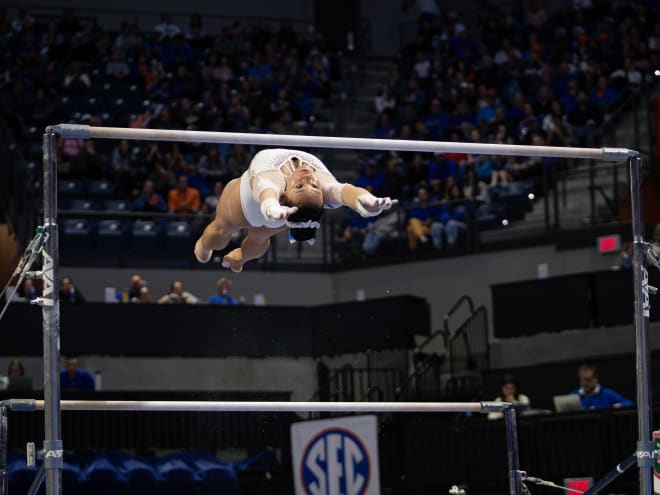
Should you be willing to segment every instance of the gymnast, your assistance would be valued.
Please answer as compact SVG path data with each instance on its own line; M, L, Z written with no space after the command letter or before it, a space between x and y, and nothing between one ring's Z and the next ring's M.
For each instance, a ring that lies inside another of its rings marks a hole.
M213 250L221 250L227 246L233 234L243 228L248 232L240 247L223 256L222 266L240 273L245 262L261 257L269 247L271 237L289 228L289 240L300 242L305 241L313 243L323 208L349 207L364 217L376 216L399 201L388 197L376 197L365 189L344 183L339 183L319 158L303 151L284 149L266 149L257 153L242 176L229 182L224 189L217 204L215 219L207 226L195 245L194 254L199 262L206 263L211 259Z

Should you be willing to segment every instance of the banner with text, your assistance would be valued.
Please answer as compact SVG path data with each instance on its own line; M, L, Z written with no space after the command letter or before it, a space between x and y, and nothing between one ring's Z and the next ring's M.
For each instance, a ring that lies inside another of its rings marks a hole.
M292 458L295 489L295 495L380 495L380 485L377 432L377 418L370 415L301 422L291 425Z

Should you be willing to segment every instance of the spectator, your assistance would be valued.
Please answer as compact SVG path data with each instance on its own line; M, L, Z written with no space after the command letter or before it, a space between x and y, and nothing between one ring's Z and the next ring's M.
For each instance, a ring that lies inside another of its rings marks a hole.
M147 283L140 275L134 274L130 280L128 288L118 291L116 295L117 300L122 303L147 303L151 302L151 297Z
M200 173L204 174L217 180L224 180L227 174L227 170L223 159L219 152L217 145L211 144L206 149L206 153L198 160L197 167Z
M600 385L596 365L585 363L578 368L579 388L571 392L571 394L579 395L583 411L584 410L603 409L611 407L618 407L631 406L633 402L613 390Z
M130 73L129 67L125 60L123 52L118 49L113 50L113 51L110 59L105 66L105 73L108 79L113 82L118 82L127 78Z
M83 72L80 63L76 62L71 62L68 70L63 82L63 87L67 95L82 95L87 94L88 90L93 86L87 73Z
M396 105L396 96L392 92L391 88L387 84L383 84L379 90L379 94L375 97L374 104L377 113L380 114L386 111L394 109Z
M376 163L370 162L367 163L365 171L357 178L354 184L357 187L363 188L375 195L380 194L380 190L384 180L384 176L380 171Z
M77 357L70 356L65 359L65 369L60 371L60 387L62 391L69 390L89 391L95 389L95 383L92 374L86 370L79 367L79 362Z
M15 296L19 302L27 302L29 303L36 300L38 296L38 292L33 279L29 278L24 279Z
M339 227L339 238L336 245L337 253L341 258L346 260L362 257L363 243L370 224L376 219L374 218L364 218L355 211L349 210L346 213Z
M366 255L375 255L382 245L389 240L396 240L399 235L399 226L398 213L395 211L385 212L385 213L368 224L366 230L362 244L362 249Z
M601 111L606 112L610 110L613 103L617 101L621 93L616 89L610 86L607 77L603 76L598 77L597 87L592 92L589 97L590 102L598 107Z
M628 269L632 268L633 254L633 242L629 241L625 243L625 244L622 250L619 255L617 263L611 269Z
M75 287L71 278L71 277L66 276L61 279L59 287L59 298L60 302L69 303L82 303L87 302L80 290Z
M204 205L208 207L209 214L215 215L215 211L217 207L218 202L224 188L225 184L221 181L216 181L213 186L213 193L207 196L204 201Z
M231 296L232 283L230 279L223 277L217 280L217 294L210 297L208 302L210 304L233 305L240 304L235 298Z
M182 31L181 30L180 27L172 22L171 15L167 13L162 13L160 19L160 23L154 27L154 31L162 38L173 38Z
M189 292L184 290L183 282L178 281L172 281L169 292L161 297L157 302L159 304L195 304L199 302L198 298Z
M177 183L177 187L169 191L168 198L168 206L171 213L184 214L196 213L200 207L200 195L198 190L189 186L187 176L182 175L178 177Z
M21 377L25 375L24 367L21 361L17 359L12 359L9 364L7 374L6 376L0 376L0 390L4 390L8 388L9 383L13 378L17 377Z
M446 236L447 246L451 249L455 248L459 238L460 234L467 231L465 207L463 192L455 182L448 187L446 196L439 206L435 221L431 224L430 233L434 247L440 251L443 247L443 235Z
M159 193L155 191L153 181L147 179L144 183L140 194L133 203L133 211L161 213L167 212L167 206L163 198Z
M530 404L530 400L529 397L518 392L517 381L514 376L510 374L505 374L502 380L500 390L500 395L496 397L495 402L506 402L511 403L520 407L528 408ZM491 412L487 414L489 420L499 419L503 417L503 413L499 412Z
M387 159L382 183L380 186L380 193L384 196L399 198L403 196L403 174L401 168L402 164L400 159L393 157Z
M574 137L576 146L587 146L593 142L593 131L596 125L601 119L598 108L590 102L587 95L583 90L578 93L576 103L567 115L567 119Z
M420 187L408 213L408 219L406 229L408 237L408 247L412 252L418 248L419 243L425 244L429 241L430 227L433 216L433 210L430 204L427 189L423 187Z

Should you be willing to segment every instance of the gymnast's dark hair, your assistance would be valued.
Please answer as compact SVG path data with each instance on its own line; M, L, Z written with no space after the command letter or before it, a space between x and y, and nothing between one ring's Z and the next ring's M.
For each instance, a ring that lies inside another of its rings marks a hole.
M319 221L323 212L323 208L320 207L302 204L303 205L298 205L298 211L288 217L288 222L299 223L297 222L315 221ZM301 242L316 238L317 228L290 228L289 233L290 237L296 241Z

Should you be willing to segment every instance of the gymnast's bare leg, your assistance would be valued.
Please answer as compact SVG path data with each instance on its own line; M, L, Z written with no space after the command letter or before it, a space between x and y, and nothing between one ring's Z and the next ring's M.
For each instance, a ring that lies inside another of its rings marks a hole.
M194 253L198 261L204 263L208 262L211 258L214 250L223 250L229 243L233 234L242 229L250 226L248 222L243 214L240 199L240 178L234 179L227 184L222 193L217 205L215 218L205 229L201 236L195 244Z
M255 227L251 227L247 229L247 236L242 242L241 247L235 249L223 257L222 266L229 268L234 272L238 272L242 271L243 264L248 261L259 258L268 250L270 243L270 237L289 228L284 226L279 228Z

